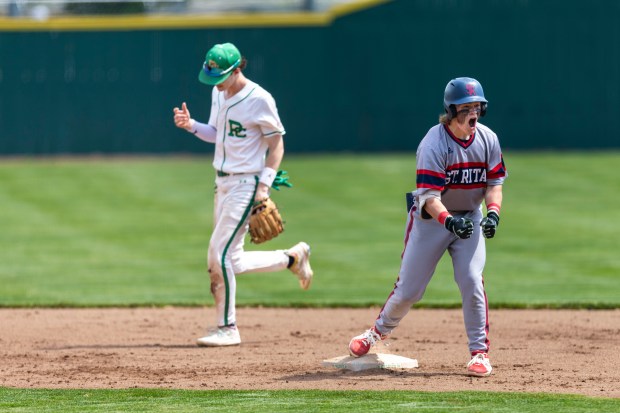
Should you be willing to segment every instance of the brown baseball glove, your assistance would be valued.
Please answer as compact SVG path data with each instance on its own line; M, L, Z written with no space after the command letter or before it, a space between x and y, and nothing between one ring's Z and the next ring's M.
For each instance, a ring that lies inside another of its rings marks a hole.
M252 243L259 244L277 237L284 230L283 225L283 221L275 203L270 198L266 198L260 201L256 201L253 206L250 214L249 223L249 230Z

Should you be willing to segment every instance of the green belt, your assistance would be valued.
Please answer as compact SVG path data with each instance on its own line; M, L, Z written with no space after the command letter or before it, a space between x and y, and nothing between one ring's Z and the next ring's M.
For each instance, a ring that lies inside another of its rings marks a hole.
M231 175L229 174L219 170L217 170L216 173L218 177L226 177Z

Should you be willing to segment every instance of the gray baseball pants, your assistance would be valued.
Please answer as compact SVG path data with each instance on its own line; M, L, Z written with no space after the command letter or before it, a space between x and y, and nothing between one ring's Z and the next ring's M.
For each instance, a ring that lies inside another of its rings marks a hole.
M405 234L405 248L402 255L402 261L398 279L393 290L384 305L375 323L377 330L383 334L388 334L396 328L414 304L421 300L441 258L447 250L453 262L454 277L461 294L464 321L470 352L489 351L488 331L488 305L483 283L483 270L486 258L485 241L479 226L482 216L481 209L461 214L453 213L456 219L464 215L474 221L474 232L470 239L461 239L447 230L436 219L422 219L415 203L408 216Z

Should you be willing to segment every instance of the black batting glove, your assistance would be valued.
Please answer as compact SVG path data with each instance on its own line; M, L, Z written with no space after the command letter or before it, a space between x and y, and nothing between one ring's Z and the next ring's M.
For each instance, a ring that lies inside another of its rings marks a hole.
M485 238L493 238L496 232L496 230L499 224L499 220L500 220L499 216L496 212L492 211L487 214L487 216L482 219L480 225L482 229Z
M445 221L444 225L446 229L454 234L461 239L465 239L470 238L473 232L474 225L472 220L467 218L463 217L456 219L452 216L448 216Z

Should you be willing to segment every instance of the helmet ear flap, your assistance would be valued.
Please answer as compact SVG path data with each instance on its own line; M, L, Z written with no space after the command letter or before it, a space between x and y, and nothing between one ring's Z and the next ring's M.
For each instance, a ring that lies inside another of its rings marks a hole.
M456 105L452 104L450 104L447 111L450 118L451 119L456 118L457 116L457 114Z
M487 103L485 102L481 102L481 110L480 117L481 117L485 116L487 109Z

